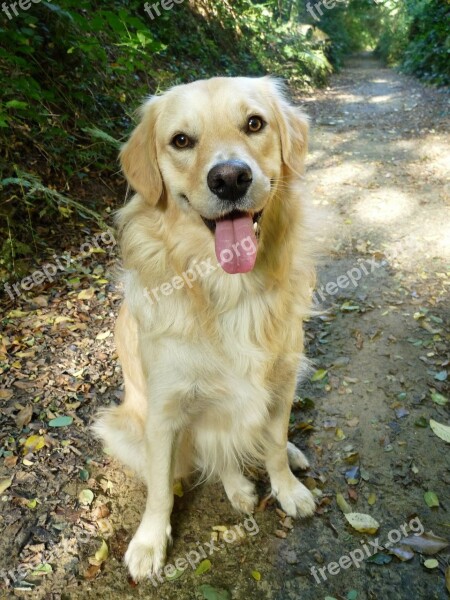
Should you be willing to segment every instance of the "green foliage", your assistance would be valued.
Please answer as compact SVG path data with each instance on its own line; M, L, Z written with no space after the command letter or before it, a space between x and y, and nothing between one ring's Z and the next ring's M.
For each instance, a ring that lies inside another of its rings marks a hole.
M389 0L384 7L383 20L383 30L377 49L378 53L390 64L399 65L403 71L417 76L433 84L446 85L450 84L450 33L448 25L450 18L450 3L446 0L407 0L403 2L396 0Z

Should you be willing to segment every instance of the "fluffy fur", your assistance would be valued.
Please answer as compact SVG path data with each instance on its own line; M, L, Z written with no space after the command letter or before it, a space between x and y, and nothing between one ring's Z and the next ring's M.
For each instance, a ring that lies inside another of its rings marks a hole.
M232 506L241 511L252 512L257 501L254 485L242 474L245 464L263 464L270 475L272 489L286 514L302 517L314 513L314 498L292 473L287 458L294 469L309 466L303 454L287 441L288 422L299 370L304 366L302 321L308 313L314 274L309 218L300 187L300 176L307 143L308 123L303 113L286 101L276 80L269 78L216 78L175 87L159 97L152 98L142 107L140 123L121 153L122 168L136 194L119 212L118 220L125 271L125 299L116 324L116 341L125 381L125 399L121 406L105 409L93 427L113 454L143 477L148 487L148 498L142 521L124 557L134 581L156 573L163 566L170 533L173 479L197 473L200 478L220 477ZM213 235L201 218L219 218L225 210L207 188L206 179L209 169L220 160L244 159L253 171L253 182L241 206L251 214L262 210L256 265L250 273L230 275L217 266ZM266 123L264 130L251 136L243 127L251 115L260 115ZM184 151L173 147L172 139L182 131L196 140L195 146ZM205 275L182 285L176 277L193 271L202 264ZM173 280L179 286L166 295L159 287Z

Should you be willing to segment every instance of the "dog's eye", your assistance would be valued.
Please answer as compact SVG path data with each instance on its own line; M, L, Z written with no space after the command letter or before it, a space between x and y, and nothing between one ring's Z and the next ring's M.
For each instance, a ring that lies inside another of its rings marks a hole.
M193 145L189 137L185 134L177 134L172 140L172 145L179 149L184 149L189 147Z
M258 132L264 128L265 124L265 123L261 117L257 116L252 116L248 119L247 126L247 132L250 133L254 133Z

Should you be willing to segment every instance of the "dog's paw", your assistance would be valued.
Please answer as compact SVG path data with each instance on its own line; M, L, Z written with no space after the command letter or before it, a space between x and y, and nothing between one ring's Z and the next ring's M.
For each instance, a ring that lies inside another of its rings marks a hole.
M170 532L157 535L151 532L146 537L142 531L138 531L133 538L130 543L124 557L124 561L133 580L138 582L157 574L163 568L165 561L167 545L170 540Z
M308 460L302 451L300 451L293 443L289 442L287 444L287 451L289 464L292 470L303 469L307 469L310 465Z
M253 485L251 485L251 488L246 490L242 489L235 492L232 495L229 499L234 509L240 512L248 514L253 513L256 506L258 502L258 497L255 490Z
M240 474L232 478L228 478L224 483L225 490L230 501L234 509L240 512L248 514L253 513L258 501L258 497L253 483Z
M287 486L279 491L276 496L283 510L287 515L300 518L310 516L315 512L315 502L314 497L310 491L302 484L294 478L294 480Z

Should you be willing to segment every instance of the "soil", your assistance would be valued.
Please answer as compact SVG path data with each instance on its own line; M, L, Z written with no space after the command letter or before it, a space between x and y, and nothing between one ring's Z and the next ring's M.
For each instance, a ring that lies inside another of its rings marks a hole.
M261 504L253 522L233 512L219 483L195 488L176 498L173 520L174 543L167 559L171 564L187 556L201 568L175 572L173 580L136 585L129 580L121 559L144 507L145 489L134 477L105 455L86 427L98 407L121 398L121 377L110 332L121 297L109 276L117 260L114 244L99 243L100 248L54 282L6 304L1 352L8 365L1 390L3 463L0 468L0 561L4 581L0 583L0 598L67 599L119 598L275 600L344 600L443 600L448 597L444 575L449 563L448 547L431 556L399 550L398 537L405 537L406 526L450 539L449 445L429 428L429 418L449 425L448 413L450 244L448 162L447 91L430 88L381 66L369 54L353 58L326 89L296 98L312 118L311 147L306 177L313 201L323 213L323 231L329 248L320 266L316 295L318 314L307 322L307 354L316 369L300 386L292 414L290 438L309 455L312 467L299 478L317 494L318 515L303 521L290 521L267 496L270 488L264 474L258 474ZM335 498L340 493L353 512L369 514L380 524L376 534L360 533L350 526ZM356 565L340 557L366 549L375 540L389 548ZM50 427L47 420L60 416L73 417L70 427ZM215 536L217 549L209 557L211 535ZM429 492L435 492L440 506L431 505ZM436 558L437 567L427 568L423 561ZM110 552L97 554L104 539ZM18 564L32 565L19 575ZM41 564L47 573L31 573Z

